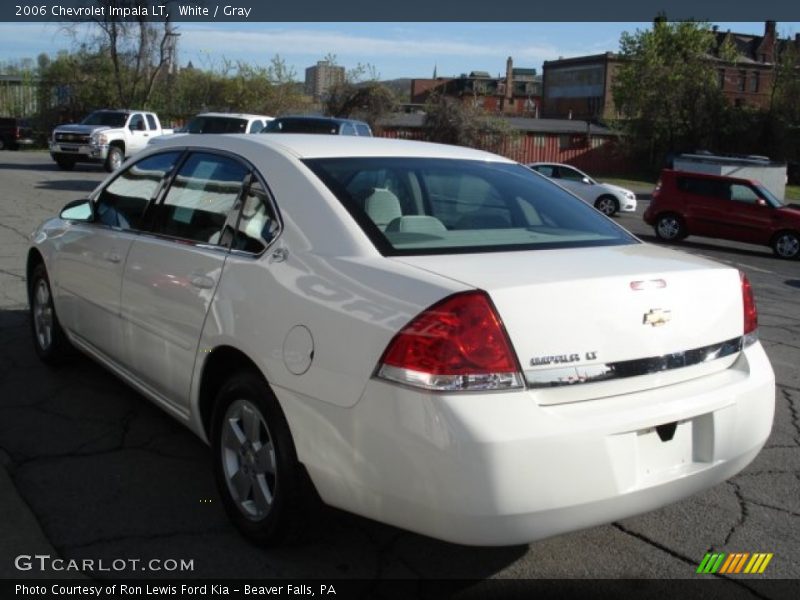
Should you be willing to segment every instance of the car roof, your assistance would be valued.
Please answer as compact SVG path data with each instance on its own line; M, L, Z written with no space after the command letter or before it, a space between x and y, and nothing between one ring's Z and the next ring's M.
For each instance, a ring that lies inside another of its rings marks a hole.
M278 153L300 159L348 157L415 157L475 160L491 162L515 163L509 159L483 151L469 148L435 143L362 136L324 136L309 134L262 133L258 135L242 134L190 134L179 136L173 139L165 139L156 146L160 150L172 147L194 147L224 150L244 153L248 150L257 152L259 148L269 148Z
M266 115L262 115L243 113L236 113L214 112L202 112L194 116L197 117L229 117L247 119L264 119L271 120L274 118Z
M761 185L760 181L755 179L744 177L740 177L728 175L721 175L710 173L706 173L690 171L684 171L673 169L662 169L662 176L666 175L671 176L688 176L706 179L712 179L726 181L748 182L748 183Z
M368 124L364 121L347 118L333 117L317 115L287 115L276 118L276 120L283 121L315 121L320 122L343 123Z

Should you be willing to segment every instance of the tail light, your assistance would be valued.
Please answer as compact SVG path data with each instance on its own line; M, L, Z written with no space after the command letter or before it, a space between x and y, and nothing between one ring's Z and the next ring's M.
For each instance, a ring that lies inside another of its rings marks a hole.
M505 329L488 295L481 291L471 291L453 295L428 308L415 318L391 340L380 361L377 377L424 389L442 391L481 390L504 390L522 387L522 375Z
M744 272L740 271L740 275L743 303L744 346L754 343L757 339L758 318L756 305L751 285L747 277Z

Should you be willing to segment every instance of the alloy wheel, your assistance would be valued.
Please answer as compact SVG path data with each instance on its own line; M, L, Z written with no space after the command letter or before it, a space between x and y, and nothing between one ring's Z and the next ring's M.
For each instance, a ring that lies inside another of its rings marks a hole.
M248 519L256 521L263 519L268 515L272 507L277 480L277 463L273 439L261 412L255 404L245 399L233 401L226 411L222 426L221 437L221 457L224 476L230 493L237 507Z
M800 255L800 237L794 233L786 232L779 235L776 239L774 244L774 248L777 255L782 258L794 258Z
M657 233L662 239L669 240L673 240L679 237L681 230L681 224L677 217L671 215L660 218L657 224Z
M50 291L47 282L43 279L39 279L34 290L33 301L33 314L34 328L37 342L42 350L47 350L51 347L53 339L53 330L54 326L53 313Z

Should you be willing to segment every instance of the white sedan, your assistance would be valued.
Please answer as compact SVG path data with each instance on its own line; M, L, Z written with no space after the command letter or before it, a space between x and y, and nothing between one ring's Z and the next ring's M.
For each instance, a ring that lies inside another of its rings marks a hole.
M33 233L27 263L33 337L38 355L47 363L62 361L72 345L94 358L209 443L220 493L231 520L252 540L272 544L304 523L302 499L316 492L328 504L393 525L454 542L479 545L517 544L618 519L671 503L730 478L753 460L771 432L775 377L757 336L756 308L748 279L728 266L645 244L547 179L499 156L460 147L363 137L190 135L171 139L128 162L84 200L75 201Z
M636 197L632 191L612 184L598 182L583 172L571 166L558 163L528 163L528 167L553 180L591 205L607 216L612 216L620 211L627 212L634 212L637 206Z

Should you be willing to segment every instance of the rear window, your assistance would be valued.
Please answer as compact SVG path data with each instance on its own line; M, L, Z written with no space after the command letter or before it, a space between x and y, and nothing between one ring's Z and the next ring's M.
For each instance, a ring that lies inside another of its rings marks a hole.
M188 133L197 134L213 134L236 133L246 133L248 122L246 119L223 117L214 117L198 116L190 120L185 129Z
M304 161L337 197L381 252L386 255L402 255L481 252L616 245L638 243L631 235L595 210L551 182L521 165L480 161L416 158L354 158L311 159Z
M266 132L323 134L338 134L339 126L337 122L333 121L314 119L277 119L270 122L264 130Z

